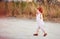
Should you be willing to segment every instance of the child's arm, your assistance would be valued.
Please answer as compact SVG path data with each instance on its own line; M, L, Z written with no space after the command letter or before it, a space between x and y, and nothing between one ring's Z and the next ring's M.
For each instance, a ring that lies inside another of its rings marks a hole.
M44 20L43 19L43 17L41 13L40 15L40 19Z

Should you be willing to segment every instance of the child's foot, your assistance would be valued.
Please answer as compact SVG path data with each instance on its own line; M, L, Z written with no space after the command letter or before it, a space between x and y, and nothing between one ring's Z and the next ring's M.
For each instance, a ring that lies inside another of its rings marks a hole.
M38 34L33 34L33 36L38 36Z
M47 33L44 33L43 37L44 35L44 37L47 36Z

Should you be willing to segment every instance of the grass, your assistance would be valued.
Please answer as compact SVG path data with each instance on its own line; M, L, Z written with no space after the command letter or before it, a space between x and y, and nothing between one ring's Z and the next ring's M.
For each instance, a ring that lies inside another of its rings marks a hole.
M32 2L31 3L22 2L20 3L20 2L10 2L10 3L7 3L7 6L5 4L4 2L0 2L0 10L2 9L3 12L3 9L6 9L6 11L8 16L12 16L12 14L15 14L13 16L19 17L19 18L24 18L25 17L25 18L35 18L36 15L36 12L35 9L33 7L37 7L37 4ZM43 15L44 15L44 20L53 20L54 21L54 20L59 20L60 19L60 7L58 5L54 5L52 4L52 5L42 5L42 8L43 8ZM5 6L7 7L7 9L5 8ZM3 5L2 4L3 4ZM3 6L3 7L2 7ZM0 11L1 12L1 11ZM50 19L49 19L50 18ZM54 19L54 20L53 20Z

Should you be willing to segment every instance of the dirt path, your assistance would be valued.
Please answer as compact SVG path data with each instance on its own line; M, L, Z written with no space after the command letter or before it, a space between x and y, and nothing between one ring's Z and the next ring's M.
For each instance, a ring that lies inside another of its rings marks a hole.
M48 33L49 34L45 37L43 37L43 33L41 32L40 31L39 36L35 37L34 35L33 37L33 34L36 29L36 21L34 20L30 20L22 19L8 18L2 18L4 19L0 19L0 39L60 39L60 23L57 23L45 22L45 27Z

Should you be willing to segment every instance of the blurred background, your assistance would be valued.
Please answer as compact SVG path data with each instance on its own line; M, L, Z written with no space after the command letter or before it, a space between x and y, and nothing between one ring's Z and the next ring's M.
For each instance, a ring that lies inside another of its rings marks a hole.
M60 30L60 0L0 0L0 39L60 39L60 32L59 34ZM37 23L35 19L36 15L36 10L34 9L38 7L38 5L42 7L43 11L44 23L45 23L44 27L45 27L48 34L46 37L43 37L43 33L41 32L39 32L39 36L36 37L32 35L35 33L37 25Z
M43 9L43 12L44 20L49 21L60 22L60 0L0 0L0 18L5 17L11 17L22 18L35 19L36 13L35 9L32 7L37 7L37 5L41 5Z

